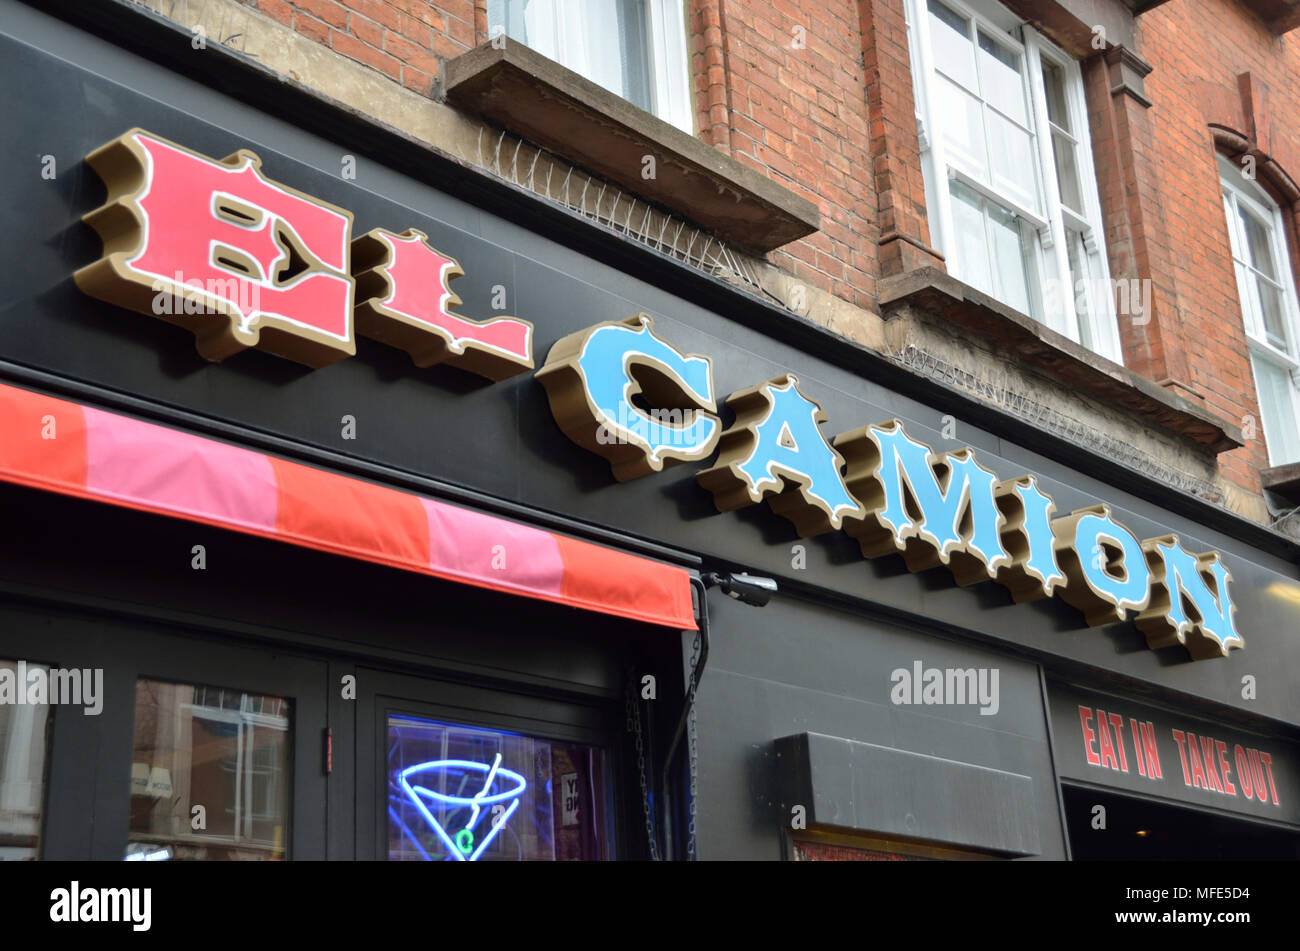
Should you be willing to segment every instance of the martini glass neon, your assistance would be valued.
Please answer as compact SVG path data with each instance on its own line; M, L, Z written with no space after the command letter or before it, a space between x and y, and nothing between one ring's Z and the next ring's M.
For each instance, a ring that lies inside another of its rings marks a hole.
M477 861L519 806L527 785L525 778L517 772L501 767L501 754L497 753L491 764L452 759L431 761L403 768L398 775L399 785L430 827L444 843L450 855L461 861ZM418 777L433 786L438 779L457 789L463 789L467 780L482 787L473 796L453 795L410 782L412 777ZM485 807L504 804L504 812L492 818L488 832L475 844L478 828L485 814ZM470 811L464 824L452 824L446 821L466 809ZM444 812L443 821L437 819L430 805Z

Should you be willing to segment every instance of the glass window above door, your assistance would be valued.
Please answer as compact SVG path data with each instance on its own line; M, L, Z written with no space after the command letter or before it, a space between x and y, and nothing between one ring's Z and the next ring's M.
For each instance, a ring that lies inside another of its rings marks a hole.
M126 860L206 859L211 860L278 860L286 857L290 800L291 700L223 688L169 683L141 678L136 685L134 748L131 773L131 811Z
M605 753L598 748L576 743L546 740L515 733L390 714L387 721L387 847L389 860L436 861L525 861L600 860L610 858Z

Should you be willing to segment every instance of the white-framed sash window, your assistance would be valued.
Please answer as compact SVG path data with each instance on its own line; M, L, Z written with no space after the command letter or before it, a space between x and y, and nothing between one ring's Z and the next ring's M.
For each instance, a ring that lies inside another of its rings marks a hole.
M504 36L527 46L692 135L695 121L683 4L677 0L488 0L489 35Z
M1258 184L1244 176L1243 169L1220 155L1219 160L1223 200L1242 313L1270 463L1274 466L1300 462L1300 309L1285 238L1281 209Z
M1089 141L1081 71L1077 62L994 0L905 0L921 152L932 238L954 276L1117 363L1122 361L1115 307L1102 238L1101 211Z

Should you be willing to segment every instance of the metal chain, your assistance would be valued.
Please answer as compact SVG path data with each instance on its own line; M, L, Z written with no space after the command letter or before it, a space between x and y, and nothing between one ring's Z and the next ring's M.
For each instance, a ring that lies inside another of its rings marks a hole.
M696 825L697 779L698 775L695 694L698 685L696 669L701 649L701 638L698 630L694 639L690 661L691 672L690 701L691 705L688 720L687 750L689 769L689 790L687 855L688 861L696 861Z
M636 699L636 679L629 676L626 697L626 729L634 735L637 765L649 852L652 862L660 859L652 818L652 809L644 755L640 709Z

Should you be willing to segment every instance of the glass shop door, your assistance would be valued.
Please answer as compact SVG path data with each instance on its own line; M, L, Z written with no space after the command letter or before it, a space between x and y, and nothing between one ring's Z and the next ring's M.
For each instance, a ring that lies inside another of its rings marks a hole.
M607 860L619 857L614 782L619 722L606 704L539 697L502 689L358 669L357 674L357 858L399 861L526 861Z
M122 861L231 860L271 861L325 858L326 791L321 739L326 723L326 663L223 636L165 627L139 618L54 613L0 602L0 689L21 686L31 703L0 703L0 860L60 859Z

